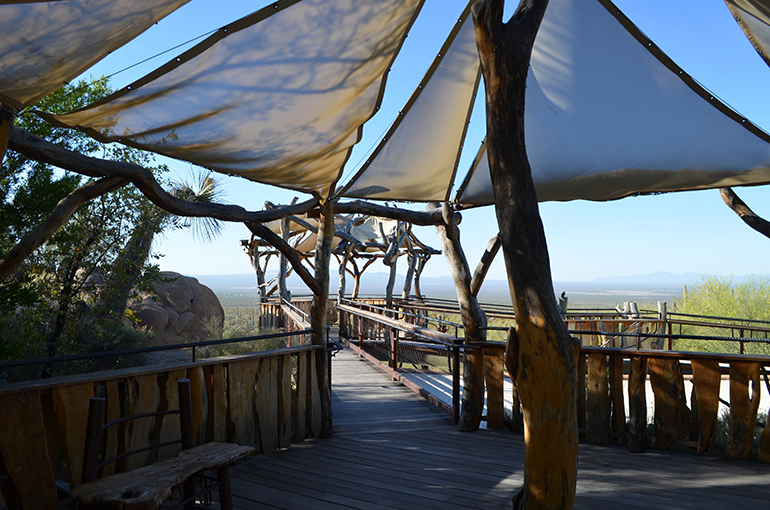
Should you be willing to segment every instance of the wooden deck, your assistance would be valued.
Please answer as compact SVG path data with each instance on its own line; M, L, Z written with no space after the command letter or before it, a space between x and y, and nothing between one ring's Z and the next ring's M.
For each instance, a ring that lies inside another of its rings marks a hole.
M277 508L291 510L314 509L503 509L510 508L511 498L523 481L523 436L515 434L483 430L473 433L460 433L453 428L449 417L403 386L391 382L386 375L346 349L338 354L333 363L334 438L307 441L280 452L256 457L231 469L235 506L242 509ZM631 454L622 448L580 444L577 508L592 509L644 508L649 509L770 509L770 465L688 455L663 453Z

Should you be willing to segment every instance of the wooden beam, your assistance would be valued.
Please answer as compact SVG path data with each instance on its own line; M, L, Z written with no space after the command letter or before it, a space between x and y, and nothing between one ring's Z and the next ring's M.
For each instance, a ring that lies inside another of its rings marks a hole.
M88 157L60 147L17 127L12 127L8 146L13 150L35 160L77 173L93 177L105 177L116 176L130 179L145 196L158 206L178 216L193 217L209 217L230 222L268 222L290 215L304 214L318 204L317 200L313 199L291 206L285 206L274 210L248 211L240 206L226 204L191 202L172 196L161 187L150 170L134 164Z
M474 272L471 280L470 291L472 295L477 296L486 275L494 259L502 244L500 235L498 232L489 242L485 251Z
M297 273L313 294L317 294L320 290L318 284L310 273L302 264L302 262L297 252L276 234L260 223L252 222L247 222L246 225L250 231L268 242L281 252L287 259Z
M417 225L436 225L444 222L439 211L414 211L392 207L388 207L372 203L360 201L350 201L352 202L339 203L335 204L335 211L338 213L357 213L371 216L384 217L397 220L404 221Z
M770 238L770 222L755 214L734 192L731 187L719 188L720 194L727 206L731 209L749 226L766 237Z

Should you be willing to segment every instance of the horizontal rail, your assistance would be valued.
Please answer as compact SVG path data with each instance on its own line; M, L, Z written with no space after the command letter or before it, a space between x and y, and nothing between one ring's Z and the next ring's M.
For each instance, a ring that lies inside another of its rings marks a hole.
M308 351L324 351L324 345L304 345L249 353L199 359L196 361L176 362L160 365L151 365L64 376L45 379L30 380L0 385L0 395L13 394L27 390L42 390L79 384L85 381L101 381L133 377L155 373L164 369L171 367L175 369L188 369L194 367L205 367L247 359L260 359L280 355L288 354L292 355Z
M365 311L355 307L340 304L337 308L353 315L369 319L386 325L394 329L432 340L449 346L453 346L462 340L457 337L426 328L409 324L377 313Z
M64 355L64 356L19 360L0 362L0 369L14 367L28 366L39 364L53 364L72 361L102 358L171 350L191 348L191 349L209 346L250 341L303 335L311 332L311 330L308 329L300 331L277 333L273 334L234 338L230 339L211 340L196 342L145 347L83 354Z
M593 346L581 346L581 353L598 353L608 355L619 355L627 357L663 358L667 359L688 360L709 360L727 363L734 362L741 362L758 363L764 366L770 366L770 356L738 354L722 353L711 353L692 351L672 351L652 349L639 349L617 348Z

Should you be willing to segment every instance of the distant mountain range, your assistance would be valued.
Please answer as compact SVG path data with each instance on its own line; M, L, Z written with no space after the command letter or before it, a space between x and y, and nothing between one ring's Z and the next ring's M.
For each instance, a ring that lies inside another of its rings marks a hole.
M618 276L597 278L591 282L610 284L633 284L656 285L669 285L676 286L691 285L701 280L703 275L699 273L692 273L676 274L658 271L654 273L643 275Z
M584 282L553 282L556 288L565 287L591 287L598 286L602 287L624 285L676 288L697 283L704 276L699 273L692 273L676 274L658 271L654 273L643 275L636 275L604 277ZM255 274L245 274L213 275L192 275L202 283L213 289L247 289L256 287L256 278ZM389 276L386 272L368 272L364 275L362 286L375 289L384 289ZM442 287L453 287L453 282L449 275L437 277L421 277L421 284L424 289ZM494 288L503 287L507 292L508 284L506 280L486 280L483 286ZM293 274L288 279L289 287L298 288L304 287L299 277ZM404 276L398 274L396 288L403 287ZM336 278L331 278L330 287L336 290L338 282ZM352 285L352 278L348 277L348 285ZM736 280L746 278L738 276ZM268 279L276 275L272 273Z
M665 272L656 272L651 274L609 277L605 277L586 282L554 282L554 291L557 295L565 291L570 299L570 306L581 304L588 306L612 306L628 301L654 304L657 300L670 302L681 297L684 285L693 285L701 280L702 275L697 273L674 274ZM256 276L252 274L236 274L234 275L199 275L195 276L201 283L213 289L217 294L228 293L252 294L256 292ZM421 281L421 290L423 294L437 298L454 299L456 295L451 276L423 277ZM508 283L504 280L486 280L478 298L483 302L510 303ZM383 295L389 276L386 272L367 272L362 280L360 292L363 295ZM305 295L309 292L298 276L292 274L288 280L288 287L296 295ZM394 295L401 295L404 283L404 275L398 275L394 289ZM338 278L332 277L330 283L330 294L337 293ZM352 291L352 278L348 278L347 283L348 292ZM734 277L738 280L746 277Z

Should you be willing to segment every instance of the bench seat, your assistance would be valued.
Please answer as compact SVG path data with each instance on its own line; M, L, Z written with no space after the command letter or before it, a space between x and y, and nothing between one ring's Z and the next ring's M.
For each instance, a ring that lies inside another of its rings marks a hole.
M71 497L79 504L78 508L101 508L133 510L156 509L165 501L171 498L174 489L180 486L193 475L202 471L216 470L250 457L255 452L254 448L235 444L213 442L182 451L174 458L152 464L148 466L81 485L72 490Z

